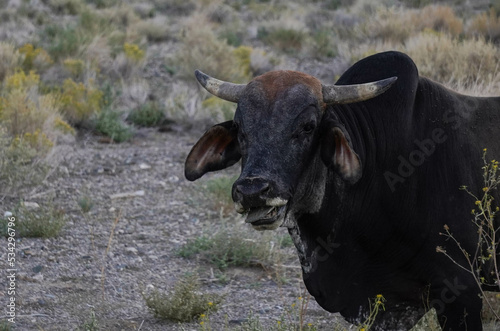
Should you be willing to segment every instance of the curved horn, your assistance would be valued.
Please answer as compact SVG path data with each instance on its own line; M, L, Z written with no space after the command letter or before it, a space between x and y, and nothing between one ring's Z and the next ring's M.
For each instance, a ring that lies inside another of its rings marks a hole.
M237 103L239 99L241 94L246 86L245 84L236 84L223 81L214 78L209 76L198 70L195 70L195 75L199 83L209 92L215 96L225 100Z
M323 101L327 104L333 103L338 104L345 104L367 100L377 96L388 90L397 79L396 77L389 78L373 82L361 84L347 85L323 85L322 92L323 90Z

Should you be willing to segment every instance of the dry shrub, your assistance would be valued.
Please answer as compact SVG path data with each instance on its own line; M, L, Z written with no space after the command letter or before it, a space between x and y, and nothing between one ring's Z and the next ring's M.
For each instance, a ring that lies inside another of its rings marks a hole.
M454 11L450 6L436 5L430 5L425 7L420 11L415 12L412 19L409 23L407 20L406 24L417 27L417 30L431 29L437 31L443 31L455 36L457 36L461 34L463 30L463 23L461 19L456 16Z
M366 20L361 26L361 34L367 36L371 39L375 38L396 43L402 43L407 40L410 36L422 31L431 29L431 30L448 33L454 36L460 35L463 30L463 23L455 14L452 8L447 6L432 5L426 7L421 10L409 10L404 8L388 7L379 7L373 12L366 16Z
M149 42L160 42L169 40L171 38L170 31L170 24L166 20L152 19L147 20L142 20L136 23L133 28L136 29L138 34L146 37Z
M0 84L4 80L7 75L13 74L15 69L21 65L22 61L22 55L18 51L13 44L6 42L0 42Z
M140 17L136 14L133 8L127 5L120 5L113 7L104 9L100 11L101 16L106 17L107 22L118 28L126 28L139 21Z
M370 15L361 27L361 34L369 37L369 39L377 38L386 41L390 41L399 43L403 42L411 35L413 27L407 23L411 12L403 9L379 7L372 15Z
M167 117L177 120L184 121L191 121L195 119L204 118L208 117L210 114L204 114L200 112L201 108L200 105L202 101L202 89L197 82L191 81L186 82L180 80L173 84L171 92L164 102Z
M66 79L63 83L61 97L61 108L66 120L75 125L80 125L90 119L93 115L101 110L101 106L103 95L101 91L94 86L93 80L89 80L84 83L79 83L75 82L71 79Z
M151 88L147 80L140 78L133 78L127 81L123 81L122 90L122 94L120 97L119 103L117 107L123 106L123 108L131 109L136 108L143 105L147 102L148 98L151 93Z
M39 76L32 72L27 75L21 71L5 78L5 92L2 98L0 98L0 124L9 128L8 133L13 137L21 137L30 134L41 133L45 132L52 137L56 118L59 116L59 99L52 94L40 95L38 91ZM46 143L50 145L50 139Z
M40 160L40 153L28 142L21 137L14 139L9 135L3 125L0 125L0 190L1 194L9 194L14 195L19 192L23 187L30 187L39 184L43 179L46 173L47 169Z
M488 13L482 13L474 17L470 23L468 30L468 34L472 36L482 36L492 41L496 41L500 39L500 19L497 14L496 10L492 7Z
M476 86L480 82L485 85L498 83L498 63L500 63L500 51L492 44L485 41L484 38L476 38L464 40L459 40L448 35L431 32L425 32L409 39L404 50L413 58L419 69L420 74L441 82L446 84L452 87L459 86L463 89L467 89Z
M247 67L239 63L238 59L233 52L234 48L230 46L225 42L218 39L210 27L212 26L203 15L195 15L186 23L184 36L181 41L182 45L175 59L175 66L179 68L178 75L185 79L194 80L194 70L199 69L220 79L240 83L247 82L249 78L246 72Z

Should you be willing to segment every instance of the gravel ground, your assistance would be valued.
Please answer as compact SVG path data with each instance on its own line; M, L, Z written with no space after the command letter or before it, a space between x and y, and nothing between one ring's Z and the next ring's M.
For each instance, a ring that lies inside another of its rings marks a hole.
M192 184L183 178L183 166L186 155L204 129L176 127L171 131L163 134L151 129L140 129L131 142L115 145L101 144L98 137L80 137L74 142L59 146L52 160L55 169L43 184L30 193L28 201L43 204L50 200L66 212L68 221L58 238L17 238L16 330L80 330L94 310L101 330L198 330L200 326L198 322L180 324L156 319L146 306L141 294L141 289L157 288L163 291L172 288L176 281L188 272L198 272L202 283L202 291L224 294L225 298L218 311L210 317L210 325L214 331L226 325L235 330L253 312L267 328L282 317L288 306L304 295L298 261L292 252L292 261L285 266L287 283L277 284L274 270L259 268L229 268L225 273L227 281L221 282L214 274L214 266L200 260L179 258L175 253L187 240L195 238L220 218L201 188L206 178ZM329 330L344 320L338 315L325 313L311 297L306 319L320 329ZM88 214L82 213L77 201L81 196L89 196L95 204ZM6 277L1 277L0 300L4 308L8 299ZM16 203L7 197L2 203L2 214ZM243 229L248 226L238 219L234 224ZM6 250L1 251L1 261L7 261ZM237 173L236 167L228 172ZM279 233L284 234L285 229L279 229ZM109 246L111 232L113 236Z

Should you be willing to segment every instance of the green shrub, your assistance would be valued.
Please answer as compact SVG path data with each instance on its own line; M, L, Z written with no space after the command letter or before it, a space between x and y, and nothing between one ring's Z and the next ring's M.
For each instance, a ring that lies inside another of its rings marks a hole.
M49 238L58 236L62 228L66 223L65 211L57 207L50 203L48 205L33 209L25 207L22 202L13 210L13 215L16 219L15 226L16 236L23 237L32 237ZM1 219L0 230L2 236L6 236L6 225L7 219Z
M161 123L165 116L163 111L160 107L157 102L147 102L147 103L131 111L126 120L137 126L147 127L151 127L157 125Z
M57 61L62 58L75 56L78 52L83 43L82 37L77 31L75 27L61 27L57 25L49 25L42 30L42 38L47 44L47 49L50 55Z
M89 317L83 324L81 328L77 329L79 331L98 331L100 330L98 321L94 310L92 309Z
M276 238L269 234L261 234L248 227L246 232L242 229L235 229L236 225L227 225L189 241L178 250L177 255L186 258L192 258L198 255L201 259L213 264L221 270L237 266L241 267L262 266L269 267L275 265L276 261L283 258L283 252L280 251L281 243L288 234L282 237Z
M80 13L84 8L84 3L80 0L49 0L48 3L49 7L57 14L62 15L76 15Z
M200 286L197 275L188 275L178 281L170 293L162 293L155 288L150 294L141 293L147 306L153 313L156 318L169 320L177 322L189 322L197 318L203 318L205 314L216 311L219 305L222 301L222 297L216 294L200 293Z
M118 0L84 0L88 3L93 5L98 9L108 8L116 5Z
M116 111L108 109L105 109L99 113L95 122L95 130L100 133L110 138L114 142L118 143L123 142L128 140L132 137L133 133L131 128L122 122L120 113Z

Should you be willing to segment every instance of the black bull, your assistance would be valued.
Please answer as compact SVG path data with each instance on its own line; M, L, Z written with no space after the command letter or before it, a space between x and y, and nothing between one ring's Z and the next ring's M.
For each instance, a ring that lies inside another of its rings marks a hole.
M455 242L440 234L446 226L463 248L471 254L475 252L478 240L477 228L472 221L473 198L460 188L463 184L478 196L482 196L482 152L486 148L488 158L500 160L500 99L463 96L419 75L410 57L396 52L386 52L363 59L346 71L335 85L340 86L372 82L396 76L397 80L388 90L373 98L326 101L327 87L318 85L313 77L293 72L276 72L258 77L246 86L212 84L211 78L198 73L198 79L212 93L238 103L234 120L213 126L193 148L186 162L186 178L195 180L207 172L222 169L242 160L241 175L233 186L233 198L240 213L248 213L247 222L259 229L273 229L279 226L287 227L298 251L306 287L324 309L339 313L352 322L360 322L369 312L369 299L381 294L387 299L386 310L377 316L377 329L409 329L422 315L425 308L434 307L445 330L481 330L479 288L470 273L455 264L468 265ZM482 273L486 282L492 282L491 273ZM439 245L453 260L435 250ZM496 191L496 202L500 200Z

